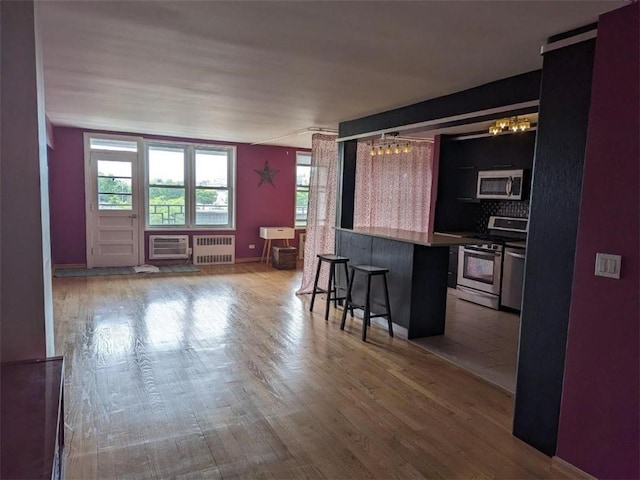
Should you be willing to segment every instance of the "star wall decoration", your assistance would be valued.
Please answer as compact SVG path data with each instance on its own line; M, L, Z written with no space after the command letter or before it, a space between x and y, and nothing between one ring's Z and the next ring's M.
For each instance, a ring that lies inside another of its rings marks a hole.
M260 170L256 169L253 170L261 176L258 186L259 187L263 185L266 182L270 184L275 188L275 185L273 181L273 177L279 172L279 170L273 169L269 166L269 162L265 161L264 169Z

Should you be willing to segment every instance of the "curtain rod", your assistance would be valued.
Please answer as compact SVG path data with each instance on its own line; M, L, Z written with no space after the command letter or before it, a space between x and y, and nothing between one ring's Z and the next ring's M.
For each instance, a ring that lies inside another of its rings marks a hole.
M309 133L320 133L332 135L337 135L339 131L320 127L308 127L303 129L297 130L293 132L276 137L259 141L257 142L251 143L251 145L258 145L272 142L278 140L298 135Z

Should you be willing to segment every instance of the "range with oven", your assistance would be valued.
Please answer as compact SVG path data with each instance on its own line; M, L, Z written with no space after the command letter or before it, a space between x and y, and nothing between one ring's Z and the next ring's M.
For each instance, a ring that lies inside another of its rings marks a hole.
M517 297L515 293L519 287L521 296L522 282L521 269L509 274L509 285L503 285L503 266L505 253L513 255L512 250L517 247L522 247L517 254L524 260L524 246L528 225L528 219L522 218L491 216L488 223L488 234L479 234L472 236L479 239L492 241L487 245L469 245L459 247L457 288L459 297L463 299L495 309L499 309L501 304L501 291L509 291L509 298L510 304L505 306L519 309L519 301L521 297ZM519 286L515 285L519 281Z

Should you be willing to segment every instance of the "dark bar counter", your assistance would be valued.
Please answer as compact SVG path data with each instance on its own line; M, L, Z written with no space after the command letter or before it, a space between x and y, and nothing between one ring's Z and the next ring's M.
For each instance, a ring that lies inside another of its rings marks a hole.
M444 334L446 314L449 247L454 246L488 243L477 239L437 233L432 234L403 230L371 227L350 229L336 228L336 251L338 255L349 257L352 265L365 264L388 268L389 295L393 322L407 330L408 339ZM382 289L378 282L372 282L372 310L384 310L384 298ZM364 291L364 286L357 283L354 287L354 297L358 302ZM341 285L346 284L343 278L338 278Z

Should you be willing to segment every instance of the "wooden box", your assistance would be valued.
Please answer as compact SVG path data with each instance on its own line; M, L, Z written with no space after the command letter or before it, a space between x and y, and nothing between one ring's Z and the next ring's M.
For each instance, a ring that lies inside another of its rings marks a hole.
M276 246L272 248L272 262L273 266L277 269L295 269L297 266L297 247L286 247Z

